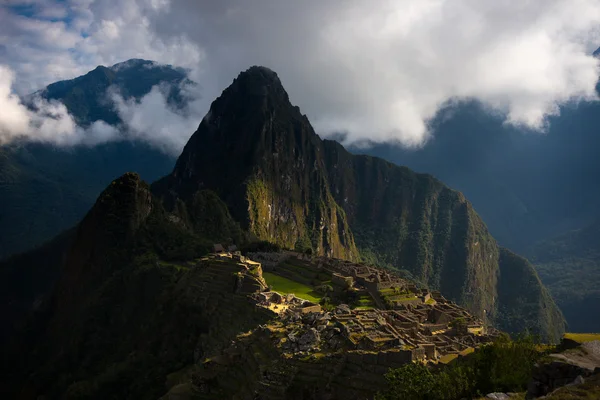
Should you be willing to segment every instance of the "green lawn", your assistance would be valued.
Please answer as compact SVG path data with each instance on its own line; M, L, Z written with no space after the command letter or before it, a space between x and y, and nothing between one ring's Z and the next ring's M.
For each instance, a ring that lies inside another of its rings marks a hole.
M375 304L372 299L370 295L363 295L361 296L360 296L357 302L355 309L363 310L366 309L371 309L375 308Z
M323 296L318 293L310 286L286 278L269 272L263 272L263 277L272 290L285 294L292 293L298 297L304 299L318 303Z

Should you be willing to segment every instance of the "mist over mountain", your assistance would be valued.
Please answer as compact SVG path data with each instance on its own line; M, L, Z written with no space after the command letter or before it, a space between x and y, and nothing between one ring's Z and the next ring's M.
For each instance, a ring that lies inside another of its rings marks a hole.
M486 222L491 231L502 244L517 251L524 251L540 240L547 239L572 229L581 228L600 215L595 199L600 193L600 182L596 178L600 172L597 151L600 147L600 102L570 102L559 107L559 115L547 117L544 132L534 131L505 124L502 116L494 113L478 101L463 101L448 105L429 123L433 137L421 149L406 149L399 146L371 143L371 147L350 146L351 151L375 155L422 172L432 174L467 195ZM600 48L593 53L596 57L600 55ZM600 94L600 80L595 87Z
M422 149L410 150L388 145L375 145L370 148L351 148L353 152L375 155L425 173L430 173L467 195L486 222L491 231L502 244L517 251L524 251L536 242L582 226L600 214L595 199L600 193L600 183L596 178L600 172L600 165L596 154L600 144L600 103L583 103L561 107L561 116L549 118L547 132L541 133L520 130L508 126L477 103L460 104L442 113L432 124L435 135Z
M100 66L83 76L71 80L57 82L24 99L24 103L35 109L37 97L47 101L58 101L67 111L63 114L75 121L81 143L59 143L22 139L0 146L0 196L2 203L0 210L0 258L28 249L45 241L79 221L105 186L114 179L128 171L138 172L144 179L154 180L168 172L175 162L170 149L182 140L180 135L189 123L185 115L195 122L188 129L197 124L195 114L188 114L191 100L189 90L196 86L182 69L137 58L108 67ZM99 122L106 124L110 129L109 136L97 137L89 128ZM162 125L173 122L167 131L156 131L158 119ZM155 131L143 129L147 124L154 126ZM136 129L144 130L142 134L136 135ZM178 133L169 136L169 131ZM172 121L167 117L175 115Z
M111 125L117 125L124 122L119 113L118 107L112 104L111 93L107 92L108 88L122 97L125 101L133 99L139 101L157 85L162 85L166 90L166 106L181 110L187 106L188 99L182 89L186 85L197 85L187 78L187 70L169 65L162 65L152 61L140 59L131 59L109 67L99 66L86 74L74 79L56 82L33 94L29 98L39 95L46 100L57 100L64 104L69 112L80 126L88 126L94 122L101 120Z

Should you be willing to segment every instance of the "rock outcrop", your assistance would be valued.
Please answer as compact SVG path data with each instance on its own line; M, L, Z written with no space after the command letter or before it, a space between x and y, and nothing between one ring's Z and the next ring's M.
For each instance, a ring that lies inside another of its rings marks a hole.
M593 375L600 374L600 341L591 341L555 354L551 354L549 361L541 362L536 365L531 382L528 386L527 398L535 398L546 395L564 386L571 385L576 385L584 383L585 379Z

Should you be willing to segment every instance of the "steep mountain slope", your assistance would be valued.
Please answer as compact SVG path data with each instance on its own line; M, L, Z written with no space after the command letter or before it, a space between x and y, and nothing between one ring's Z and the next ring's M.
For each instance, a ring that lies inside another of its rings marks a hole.
M511 325L503 319L520 313L520 308L536 304L543 305L522 328L530 327L549 337L558 337L564 327L560 313L549 296L544 296L543 288L530 264L515 264L511 258L501 258L499 248L482 221L462 194L448 188L431 176L418 174L376 158L352 155L337 143L320 139L297 107L291 105L276 73L262 67L252 67L237 78L212 105L208 115L191 138L177 162L174 172L152 187L172 208L177 199L184 199L199 188L207 188L216 192L228 206L233 217L258 238L274 242L289 248L308 247L315 253L351 259L357 256L357 247L366 256L379 263L408 271L424 283L441 290L445 296L465 306L476 315L498 323L500 327ZM532 294L525 303L498 302L509 297L498 293L498 287L508 287L508 280L525 279L532 284ZM498 309L508 309L505 313L497 314Z
M305 116L289 103L288 96L275 73L263 67L254 67L238 77L212 105L208 115L185 147L172 174L155 186L160 193L175 193L183 199L200 188L207 188L215 191L228 205L233 217L260 239L273 242L288 248L310 249L316 253L353 260L358 254L343 210L334 200L329 190L321 143Z
M536 266L542 280L548 288L562 310L569 325L569 330L576 332L600 332L600 322L597 317L600 313L600 219L584 228L569 232L547 241L541 242L532 248L531 257Z
M485 226L463 195L450 189L430 175L416 174L407 168L394 165L381 159L365 156L353 156L336 142L325 141L324 146L332 190L336 195L336 199L345 209L358 246L366 255L373 254L378 261L390 266L410 271L414 277L430 286L438 288L449 297L464 305L477 314L494 313L498 265L498 248Z
M548 291L539 278L532 264L525 259L504 248L500 248L500 276L498 284L498 312L497 319L505 330L509 332L521 332L525 329L532 333L547 333L556 340L564 333L565 323L563 315L559 309Z
M165 376L191 364L215 346L224 345L239 332L252 328L266 319L248 303L243 291L234 294L235 270L218 265L192 269L197 257L207 252L209 243L201 226L190 227L165 212L160 204L153 199L148 186L136 174L127 174L113 182L100 196L92 209L78 226L44 247L10 259L0 265L1 276L20 274L25 270L34 273L43 272L44 276L26 275L23 284L30 291L11 290L5 298L7 281L2 278L2 317L9 316L3 329L16 329L17 335L12 331L4 332L1 349L4 359L0 389L5 398L35 398L42 393L49 398L110 398L117 395L121 398L156 398L166 391ZM220 240L230 236L229 226L235 226L224 205L216 196L203 192L198 194L207 208L223 215L222 225L209 227L211 239ZM56 271L59 276L49 276L55 283L37 282ZM247 284L261 286L259 281ZM178 260L191 261L176 264Z
M409 150L387 145L379 145L366 149L350 148L354 152L377 156L423 173L430 173L452 187L464 193L481 215L491 232L502 245L519 252L524 252L538 241L551 238L566 231L582 227L599 215L595 199L600 193L600 185L595 177L600 173L596 151L599 147L600 103L594 102L563 106L559 117L549 117L547 133L524 132L503 123L502 119L491 114L478 103L462 103L443 112L432 122L433 139L421 149Z
M63 149L43 144L19 144L0 147L0 259L39 244L78 222L94 202L97 196L109 182L127 171L137 172L150 181L155 180L169 171L174 163L173 158L143 143L127 142L102 144L92 148L82 147ZM162 84L170 89L169 103L175 107L183 107L187 103L179 88L182 83L187 81L185 71L168 66L161 66L145 60L131 60L109 68L101 66L87 74L72 80L58 82L37 93L45 98L63 102L79 124L85 126L99 120L114 124L119 123L120 119L106 96L108 87L118 88L125 99L139 99L148 93L153 86Z

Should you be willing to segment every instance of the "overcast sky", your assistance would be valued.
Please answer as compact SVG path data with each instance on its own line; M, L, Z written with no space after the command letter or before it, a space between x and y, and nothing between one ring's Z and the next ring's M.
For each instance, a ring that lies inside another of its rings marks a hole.
M59 79L70 79L101 65L111 65L130 58L143 58L190 68L203 93L191 121L178 125L171 116L164 120L181 131L197 125L211 103L239 72L253 65L265 65L278 73L291 98L307 114L318 133L347 132L349 139L398 140L407 145L421 145L428 137L427 122L441 106L456 99L475 98L506 117L507 123L543 130L546 116L557 112L557 105L568 101L595 100L594 87L600 74L599 61L590 55L600 44L600 1L594 0L283 0L0 0L0 140L14 137L15 133L32 137L54 137L53 129L62 132L61 141L78 131L58 104L54 115L62 115L60 128L50 125L41 133L26 130L38 116L28 115L11 93L27 94ZM180 137L176 147L191 135L191 131L172 133ZM137 120L146 115L128 105ZM100 133L109 136L108 127L98 126ZM158 127L157 134L165 134L165 127ZM146 101L155 106L161 101Z

